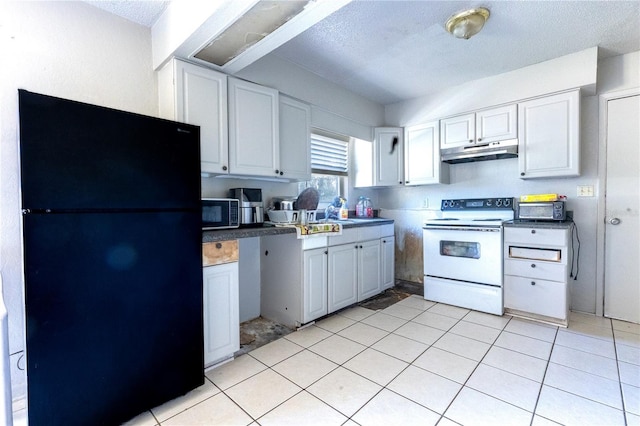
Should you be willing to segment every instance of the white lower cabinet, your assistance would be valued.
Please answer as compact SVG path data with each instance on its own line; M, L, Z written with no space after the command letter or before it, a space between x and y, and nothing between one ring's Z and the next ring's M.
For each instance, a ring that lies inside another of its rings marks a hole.
M569 257L569 230L561 228L554 229L531 226L533 227L505 227L504 238L504 307L505 313L562 325L568 325L569 303L568 272L570 266Z
M232 357L239 349L239 300L238 277L238 261L203 268L204 323L204 354L205 368Z
M394 286L395 282L395 238L391 232L391 235L384 236L380 239L381 251L381 290L385 290ZM393 225L391 225L391 230L393 233Z
M327 249L323 247L316 249L303 251L303 310L302 314L303 318L303 324L328 314L328 291L327 284L328 280L327 255Z
M343 229L342 235L331 237L314 237L302 240L296 239L295 234L285 234L261 237L261 316L291 327L297 327L380 293L384 289L393 286L394 279L393 274L393 224L354 228ZM383 281L383 271L388 277Z
M315 237L304 240L297 239L295 234L282 234L262 237L260 244L260 277L261 285L260 310L261 316L290 327L297 327L327 314L327 237Z
M355 304L358 300L358 293L357 246L355 242L353 243L344 244L329 247L328 252L329 257L328 262L328 312L331 313L350 305Z
M359 243L358 250L358 301L362 301L376 295L381 292L382 285L381 278L381 248L379 239L375 239Z

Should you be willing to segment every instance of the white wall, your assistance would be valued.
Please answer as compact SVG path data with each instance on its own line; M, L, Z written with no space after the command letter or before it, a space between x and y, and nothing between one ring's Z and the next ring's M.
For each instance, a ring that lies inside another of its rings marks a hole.
M81 2L4 2L0 3L0 56L3 62L0 84L0 265L4 280L4 296L9 312L13 399L25 396L25 377L16 368L24 348L23 292L18 137L18 102L17 89L21 88L36 92L144 114L157 116L158 105L155 77L151 63L151 37L149 29L122 19Z
M451 165L451 184L377 190L377 204L383 211L382 215L396 220L397 248L406 264L397 267L397 277L412 280L420 277L422 254L418 250L421 245L421 228L423 220L433 213L430 209L438 209L441 199L508 196L517 196L530 193L558 193L568 196L568 208L574 211L574 219L578 227L581 246L578 278L570 282L572 310L596 313L596 305L603 302L596 297L596 256L597 244L596 231L598 203L602 202L601 179L598 175L598 96L583 96L581 103L581 177L562 179L522 180L518 176L518 161L514 159ZM560 90L581 85L558 70L570 72L573 68L549 67L535 67L512 72L506 79L496 76L490 78L490 83L516 100L532 95L528 81L535 75L537 91L554 88ZM608 59L598 63L598 93L640 86L640 51L631 54ZM415 124L423 120L436 118L431 113L434 100L443 98L437 95L433 97L387 106L387 121L397 120L395 125ZM578 185L594 185L597 196L589 198L576 197ZM440 112L450 115L455 113L456 105L449 105L447 110ZM468 105L462 105L460 112L466 112ZM428 202L429 209L424 209L425 198ZM519 72L522 78L515 78ZM491 90L490 84L484 90ZM489 105L476 104L480 107Z

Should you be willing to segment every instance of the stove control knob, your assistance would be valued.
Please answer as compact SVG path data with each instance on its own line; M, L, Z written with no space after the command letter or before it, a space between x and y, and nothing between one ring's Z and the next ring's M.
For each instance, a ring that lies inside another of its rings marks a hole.
M504 201L504 205L507 206L509 206L511 203L511 199L507 198Z
M496 206L500 207L501 205L502 207L502 199L497 199L496 202Z

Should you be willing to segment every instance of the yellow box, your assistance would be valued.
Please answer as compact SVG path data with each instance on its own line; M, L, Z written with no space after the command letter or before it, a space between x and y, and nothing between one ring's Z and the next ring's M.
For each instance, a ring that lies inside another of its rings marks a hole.
M523 202L529 202L552 201L557 201L558 199L558 194L535 194L531 195L524 195L520 196L520 201Z

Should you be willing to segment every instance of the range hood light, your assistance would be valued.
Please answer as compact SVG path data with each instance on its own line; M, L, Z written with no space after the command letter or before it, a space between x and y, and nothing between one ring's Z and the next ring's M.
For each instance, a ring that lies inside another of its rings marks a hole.
M223 66L252 46L276 30L281 26L304 10L311 0L303 1L259 1L243 15L220 34L213 39L209 44L197 53L193 57L219 66Z
M464 11L451 16L447 21L445 25L446 30L458 38L468 39L479 32L483 27L490 14L489 10L485 8L477 8Z

